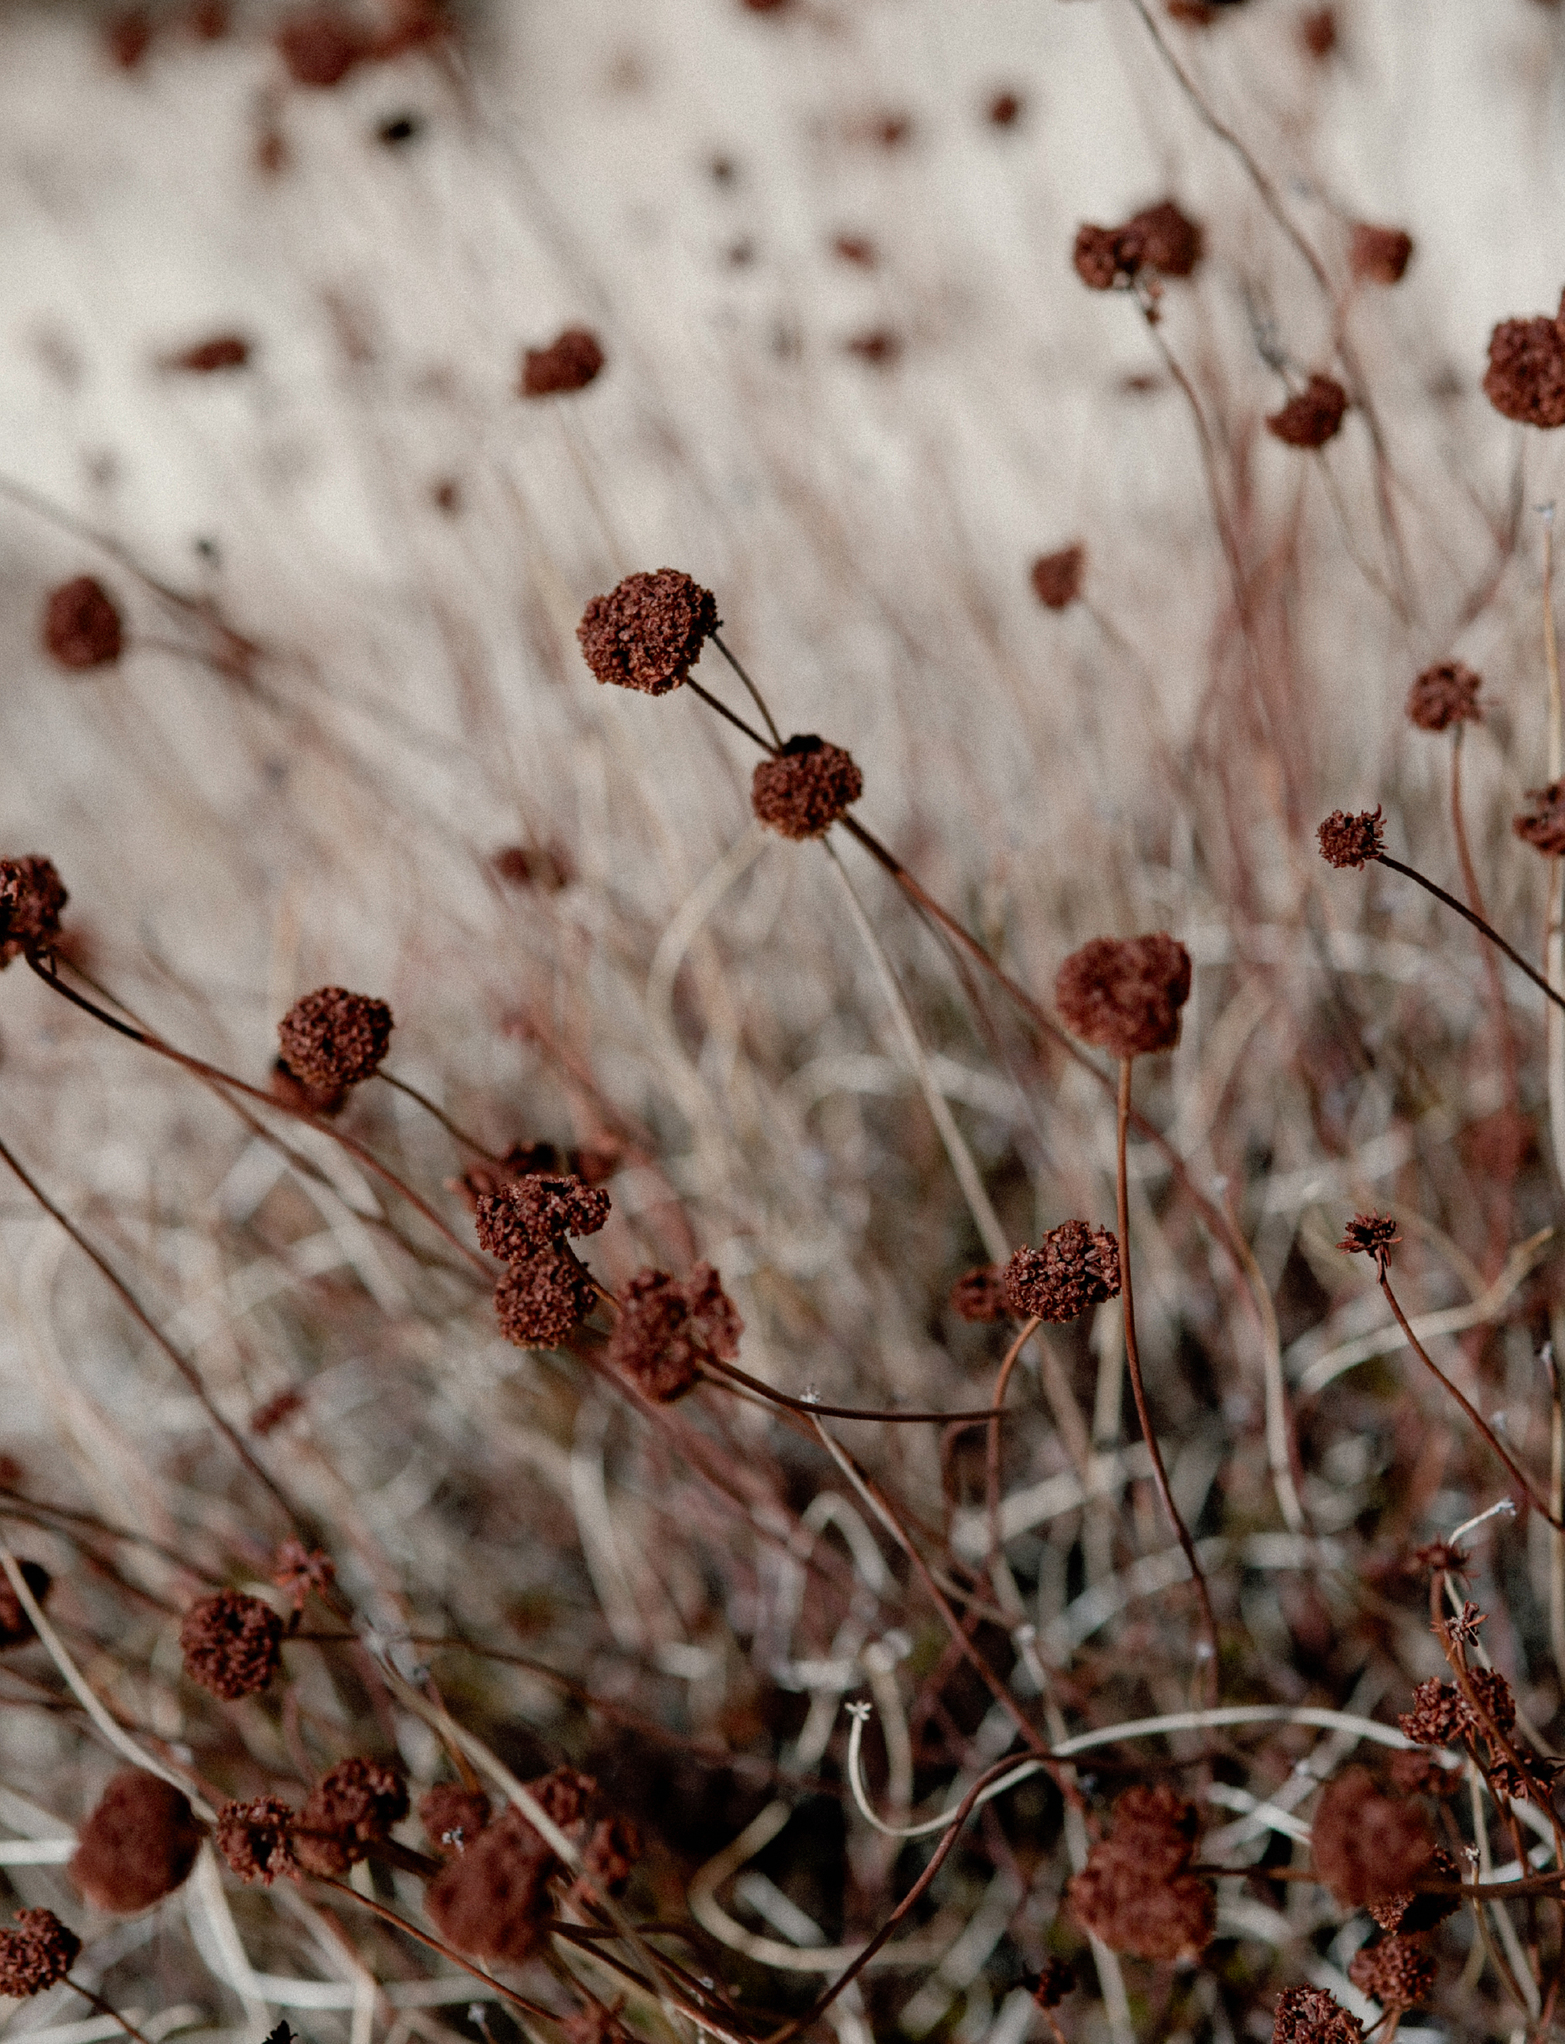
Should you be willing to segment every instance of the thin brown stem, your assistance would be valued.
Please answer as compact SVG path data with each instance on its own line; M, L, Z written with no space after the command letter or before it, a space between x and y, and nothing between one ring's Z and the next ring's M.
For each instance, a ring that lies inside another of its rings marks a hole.
M692 676L687 676L686 685L702 700L768 754L774 755L781 749L759 733L746 721L714 695L704 688Z
M884 1408L872 1409L829 1405L815 1399L796 1397L779 1391L733 1365L710 1356L706 1358L708 1381L720 1386L722 1379L730 1379L750 1390L768 1402L808 1416L895 1423L996 1423L1007 1415L1002 1406L1005 1372L993 1406L979 1409L943 1411Z
M993 1398L993 1412L988 1421L986 1441L986 1505L989 1534L988 1561L991 1571L1001 1552L999 1491L1000 1481L1000 1438L999 1423L1010 1378L1025 1345L1042 1322L1040 1316L1033 1315L1021 1328L1005 1355L998 1370Z
M784 742L767 703L758 687L718 633L714 631L711 635L713 644L742 683L763 720L775 746L780 750Z
M529 2016L553 2023L558 2020L547 2010L518 1994L440 1939L426 1932L384 1904L359 1892L348 1883L330 1875L312 1874L311 1878L341 1894L394 1928L444 1957L483 1983L491 1991Z
M1465 727L1460 721L1454 727L1451 760L1451 806L1453 833L1469 906L1477 917L1487 923L1487 914L1472 856L1465 823L1461 779L1462 744ZM1515 1112L1519 1105L1519 1087L1516 1049L1508 1017L1499 966L1491 947L1484 947L1482 954L1490 1001L1494 1013L1508 1105Z
M1483 918L1418 870L1382 850L1373 856L1382 864L1410 879L1465 919L1496 947L1515 965L1557 1006L1565 1011L1565 995L1558 991Z
M1142 1434L1148 1450L1158 1494L1187 1562L1198 1595L1206 1656L1202 1686L1208 1706L1215 1703L1218 1691L1218 1635L1209 1587L1192 1537L1174 1500L1146 1396L1136 1337L1129 1228L1127 1148L1133 1057L1121 1058L1117 1100L1116 1143L1116 1191L1120 1262L1122 1315L1127 1368Z
M137 2044L150 2044L150 2040L108 2001L67 1973L64 1982L100 2013L110 2018Z
M494 1164L503 1166L505 1158L486 1146L456 1123L431 1099L418 1089L382 1068L375 1075L393 1089L412 1100L434 1118L461 1145Z

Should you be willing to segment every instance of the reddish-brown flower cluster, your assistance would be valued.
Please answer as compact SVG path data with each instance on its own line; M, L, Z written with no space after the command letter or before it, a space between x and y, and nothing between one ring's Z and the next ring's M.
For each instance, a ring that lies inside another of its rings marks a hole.
M780 754L761 760L754 769L751 795L753 813L762 824L797 842L823 835L863 793L863 775L847 751L812 734L797 734L785 741Z
M225 331L168 356L165 367L193 374L208 375L241 368L248 364L252 345L244 335Z
M953 1284L948 1302L961 1319L972 1323L994 1323L1008 1318L1011 1310L1006 1291L1004 1266L983 1264L966 1272Z
M1458 1896L1415 1891L1408 1889L1372 1898L1367 1903L1368 1911L1383 1931L1408 1936L1420 1934L1434 1927L1456 1911L1461 1904ZM1456 1884L1462 1878L1456 1860L1443 1848L1436 1845L1423 1877ZM1439 1769L1451 1786L1459 1786L1462 1778L1458 1772ZM1449 1786L1441 1792L1450 1793Z
M509 1342L521 1348L547 1348L556 1346L591 1311L597 1296L592 1282L572 1256L547 1249L510 1268L497 1282L493 1302L502 1333Z
M1034 559L1030 573L1032 586L1039 603L1052 610L1063 610L1079 597L1083 580L1086 556L1084 545L1076 543Z
M1093 1848L1083 1869L1071 1879L1067 1892L1071 1913L1082 1930L1100 1938L1112 1950L1161 1961L1194 1958L1211 1939L1215 1926L1215 1896L1210 1882L1188 1871L1199 1828L1198 1811L1168 1785L1131 1787L1115 1803L1108 1837Z
M46 600L41 627L42 644L49 655L62 666L73 671L84 671L118 662L123 648L123 627L120 611L104 586L91 575L82 575L54 589Z
M1533 805L1531 813L1516 814L1512 822L1513 833L1543 854L1556 857L1565 855L1565 782L1556 781L1544 787L1527 791L1525 799Z
M216 1830L218 1848L234 1873L246 1884L258 1882L269 1887L279 1874L298 1879L300 1869L292 1848L292 1833L297 1814L291 1806L277 1797L261 1796L245 1801L230 1801L219 1809Z
M1432 732L1443 732L1453 724L1482 721L1482 711L1477 699L1482 676L1462 662L1445 662L1427 668L1417 676L1410 688L1405 707L1407 718L1418 728Z
M53 862L36 854L0 860L0 970L21 955L34 955L48 950L60 935L59 917L69 897Z
M130 1914L146 1908L178 1888L190 1874L204 1836L185 1795L160 1777L142 1769L127 1769L113 1776L100 1800L82 1827L68 1871L75 1886L86 1899L111 1913Z
M1277 2001L1271 2044L1363 2044L1364 2032L1362 2023L1325 1990L1306 1987L1286 1989Z
M1360 1253L1374 1258L1380 1278L1385 1278L1389 1262L1389 1251L1401 1240L1393 1217L1377 1214L1356 1214L1346 1225L1344 1235L1337 1248L1348 1254Z
M1191 989L1191 961L1184 946L1163 932L1122 940L1098 937L1067 957L1057 973L1055 995L1062 1020L1074 1035L1121 1058L1164 1050L1178 1042L1181 1010Z
M485 1251L511 1263L519 1263L567 1237L594 1235L604 1226L610 1211L610 1198L603 1190L589 1187L573 1175L554 1176L531 1174L509 1179L497 1190L478 1197L476 1225L478 1242Z
M1360 1949L1350 1961L1348 1972L1353 1984L1387 2010L1404 2010L1427 2002L1435 1981L1436 1963L1423 1936L1390 1935Z
M1129 281L1147 268L1165 277L1185 278L1191 275L1203 254L1204 231L1171 201L1163 201L1134 215L1120 227L1108 228L1085 224L1077 232L1072 261L1079 277L1090 289L1108 290L1121 280Z
M319 1550L308 1550L298 1540L290 1539L283 1542L274 1557L272 1582L290 1595L296 1612L301 1612L311 1590L325 1596L332 1588L336 1577L335 1566L328 1555Z
M1348 404L1347 392L1334 378L1312 373L1303 391L1294 394L1277 412L1265 418L1266 429L1276 438L1288 445L1303 449L1316 449L1330 441L1340 429Z
M1316 1873L1344 1908L1356 1908L1375 1898L1393 1896L1411 1888L1429 1869L1435 1846L1425 1814L1416 1804L1382 1795L1366 1768L1351 1765L1335 1776L1322 1793L1312 1821L1312 1847Z
M0 1995L23 1998L40 1994L67 1976L81 1949L81 1940L53 1912L45 1908L27 1908L18 1912L13 1926L0 1930Z
M431 1787L419 1800L418 1815L427 1837L438 1854L444 1858L460 1856L488 1825L491 1813L490 1798L480 1790L465 1788L455 1783L442 1783Z
M639 1826L629 1817L615 1816L599 1821L594 1825L582 1855L582 1874L577 1886L585 1892L597 1891L616 1897L623 1894L645 1849Z
M290 1073L310 1087L332 1094L372 1077L386 1055L394 1023L391 1010L385 1002L335 986L323 986L297 1000L277 1027L282 1058Z
M1407 1737L1424 1746L1449 1746L1465 1739L1471 1718L1463 1698L1454 1685L1431 1678L1418 1684L1414 1691L1413 1709L1398 1718L1399 1727Z
M1071 1220L1044 1234L1037 1249L1025 1247L1015 1252L1003 1270L1004 1297L1013 1312L1054 1322L1066 1322L1120 1294L1122 1279L1118 1241L1107 1228L1092 1229L1081 1220Z
M1317 837L1321 855L1329 865L1339 869L1362 868L1365 863L1379 858L1384 848L1384 828L1381 808L1377 805L1375 812L1334 812L1318 826Z
M264 1689L279 1669L283 1624L277 1612L260 1598L227 1589L194 1602L183 1619L179 1637L186 1675L210 1693L225 1700L236 1700Z
M409 1802L406 1784L400 1774L380 1762L355 1756L334 1764L313 1787L292 1828L291 1847L299 1863L307 1872L338 1877L388 1839L391 1826L407 1815Z
M0 1574L0 1651L19 1645L35 1637L35 1629L31 1619L7 1576ZM51 1575L42 1565L30 1560L21 1560L18 1565L25 1583L40 1607L46 1602L52 1583Z
M426 1890L425 1908L441 1935L468 1957L519 1965L541 1945L550 1913L550 1885L561 1870L557 1855L515 1805L508 1807L445 1865ZM528 1786L549 1816L567 1832L579 1823L592 1784L566 1768Z
M1492 330L1483 390L1496 410L1512 420L1546 429L1565 425L1565 332L1558 316L1500 321ZM1565 314L1565 297L1561 297L1561 312Z
M1351 273L1359 281L1391 286L1401 281L1413 253L1414 243L1404 230L1355 222L1351 231L1349 262Z
M549 347L525 350L518 394L528 398L576 392L590 385L605 366L605 354L595 335L585 327L572 327L564 329Z
M591 598L576 632L586 663L600 683L611 683L654 695L665 694L686 680L705 643L721 626L714 595L686 574L667 567L653 573L639 572L625 577L608 595Z
M743 1323L712 1265L699 1262L686 1282L660 1270L642 1269L627 1285L609 1347L609 1362L656 1402L669 1403L686 1394L700 1378L702 1362L713 1357L729 1363L737 1362Z

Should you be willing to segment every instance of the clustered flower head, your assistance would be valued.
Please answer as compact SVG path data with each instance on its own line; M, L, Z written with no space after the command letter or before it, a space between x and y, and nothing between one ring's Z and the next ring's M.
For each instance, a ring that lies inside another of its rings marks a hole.
M1378 859L1384 848L1384 827L1381 807L1377 805L1376 810L1351 814L1339 810L1334 812L1318 826L1317 835L1320 854L1334 869L1362 868L1366 862Z
M1365 2034L1362 2022L1347 2010L1326 1990L1307 1987L1286 1989L1279 1998L1275 2009L1272 2044L1361 2044Z
M1343 1908L1356 1908L1374 1899L1407 1891L1428 1871L1436 1846L1423 1810L1414 1803L1382 1794L1366 1768L1351 1765L1335 1776L1322 1793L1312 1821L1312 1848L1316 1873Z
M442 1858L455 1857L463 1853L487 1826L491 1815L491 1800L482 1790L464 1788L458 1783L441 1783L430 1788L420 1799L418 1806L419 1819L431 1844Z
M18 1911L13 1925L0 1930L0 1994L20 1998L36 1996L65 1978L81 1950L81 1939L47 1908L29 1908Z
M1456 1911L1461 1903L1456 1894L1441 1894L1405 1889L1371 1898L1366 1905L1370 1914L1383 1931L1410 1937L1430 1930ZM1437 1844L1425 1870L1425 1877L1455 1884L1460 1881L1460 1870L1452 1855ZM1451 1786L1460 1785L1461 1773L1439 1769ZM1405 1759L1413 1756L1398 1754L1392 1759ZM1396 1775L1393 1767L1392 1777L1395 1784Z
M272 1582L290 1595L296 1612L302 1612L306 1599L312 1590L324 1596L334 1585L336 1576L335 1565L322 1550L307 1550L298 1540L288 1539L281 1544L274 1558Z
M627 576L607 595L590 599L576 632L585 660L599 682L623 686L656 696L668 692L686 680L707 639L721 627L714 595L681 571L666 567L653 573L639 572Z
M1565 782L1556 781L1542 788L1526 791L1526 798L1533 811L1516 815L1512 823L1513 833L1543 854L1556 857L1565 855Z
M1418 675L1410 688L1405 707L1408 719L1418 728L1432 732L1443 732L1453 724L1482 721L1482 712L1477 699L1482 676L1462 662L1447 662L1429 667Z
M1348 1971L1353 1984L1387 2010L1405 2010L1427 2002L1436 1977L1436 1963L1422 1935L1390 1935L1360 1949L1350 1961Z
M0 1574L0 1651L22 1644L36 1636L33 1622L7 1576ZM50 1573L40 1564L30 1560L19 1561L19 1568L25 1582L40 1607L45 1603L52 1585Z
M598 375L606 363L604 352L595 335L585 327L572 327L564 329L549 347L525 350L519 394L529 398L574 392L586 388Z
M43 613L41 635L44 648L55 661L70 671L82 672L118 662L123 649L123 630L120 612L105 587L91 575L83 575L55 588L48 596Z
M752 777L752 809L760 823L797 842L823 835L863 793L863 775L847 751L810 733L789 737L779 754L759 761Z
M1352 225L1349 258L1351 274L1359 281L1391 286L1401 281L1413 253L1414 243L1404 230L1360 222Z
M1293 395L1277 412L1266 417L1265 426L1273 436L1288 445L1303 449L1316 449L1330 441L1340 429L1348 406L1347 392L1336 379L1316 373L1310 375L1304 390Z
M704 1262L696 1265L689 1279L682 1281L666 1272L649 1268L638 1271L626 1288L609 1346L609 1362L656 1402L669 1403L686 1394L700 1378L702 1361L713 1357L729 1363L737 1362L743 1322L736 1308L724 1292L716 1269Z
M591 1311L597 1295L593 1283L572 1256L548 1248L511 1267L497 1282L493 1302L502 1333L509 1342L521 1348L548 1348L556 1346Z
M1167 278L1190 277L1201 258L1204 247L1203 229L1171 201L1163 201L1134 215L1120 227L1106 228L1085 223L1078 231L1071 259L1079 277L1090 289L1107 290L1123 279L1127 282L1148 268Z
M587 1186L575 1175L531 1174L510 1179L493 1192L478 1197L476 1227L479 1244L486 1251L511 1263L521 1262L567 1237L582 1237L599 1232L611 1211L608 1193Z
M1120 1294L1122 1280L1118 1241L1108 1228L1091 1229L1083 1220L1069 1220L1044 1235L1037 1249L1025 1247L1013 1253L1003 1272L1004 1296L1012 1311L1054 1322L1066 1322Z
M264 1689L279 1669L283 1622L269 1603L245 1593L226 1589L194 1602L184 1617L179 1635L185 1671L191 1679L220 1699L236 1700Z
M52 861L37 854L0 859L0 970L20 955L35 955L48 950L60 934L60 916L69 896Z
M1115 1803L1108 1837L1092 1848L1085 1867L1071 1879L1067 1891L1070 1910L1081 1930L1101 1939L1112 1950L1162 1961L1194 1958L1210 1941L1215 1929L1215 1893L1209 1881L1188 1871L1200 1826L1197 1809L1166 1784L1132 1786Z
M1509 419L1546 429L1565 425L1565 334L1558 316L1503 320L1492 329L1483 388L1494 408ZM1561 312L1565 314L1565 297L1561 297Z
M292 1836L297 1814L291 1805L277 1797L265 1795L245 1801L229 1801L219 1809L216 1830L218 1848L233 1872L247 1885L257 1882L269 1887L279 1874L298 1879L301 1870L292 1850Z
M406 1784L401 1775L381 1762L353 1756L335 1764L316 1782L293 1826L291 1841L294 1856L308 1872L339 1877L388 1838L391 1826L408 1814L409 1802Z
M972 1323L993 1323L1009 1318L1011 1310L1006 1288L1005 1267L998 1265L980 1265L969 1270L956 1280L949 1295L949 1304L961 1319Z
M1084 573L1086 554L1083 545L1076 543L1034 559L1030 573L1032 586L1039 603L1052 610L1064 610L1080 595Z
M195 1862L204 1834L185 1795L170 1783L142 1768L117 1772L79 1832L76 1851L69 1864L70 1880L85 1898L110 1913L131 1914L148 1907L183 1884Z
M323 986L297 1000L277 1026L282 1058L290 1072L308 1086L330 1093L355 1085L373 1076L386 1054L394 1024L391 1010L385 1002L335 986Z
M510 1805L449 1861L425 1891L425 1909L442 1937L468 1957L513 1964L525 1962L542 1944L551 1909L549 1889L562 1867L557 1855L516 1805ZM568 1832L579 1823L593 1784L571 1770L562 1769L527 1786L552 1820Z
M1393 1218L1384 1214L1357 1214L1346 1224L1344 1236L1337 1246L1342 1252L1366 1254L1374 1259L1379 1276L1383 1279L1387 1273L1390 1249L1401 1241Z
M1179 1039L1180 1015L1191 989L1191 960L1184 946L1162 931L1125 940L1097 937L1066 958L1056 977L1056 1003L1065 1026L1084 1041L1124 1058L1171 1048Z

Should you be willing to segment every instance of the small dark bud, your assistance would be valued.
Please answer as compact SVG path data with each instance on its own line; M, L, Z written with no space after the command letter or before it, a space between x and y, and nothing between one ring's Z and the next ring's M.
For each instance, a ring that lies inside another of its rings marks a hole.
M1086 559L1085 548L1079 543L1073 543L1063 549L1038 557L1031 567L1031 581L1034 592L1042 606L1056 611L1065 609L1080 596Z
M1344 1236L1337 1246L1344 1253L1361 1253L1371 1257L1376 1262L1378 1274L1384 1279L1388 1267L1390 1249L1401 1241L1394 1219L1388 1216L1375 1214L1357 1214L1346 1224Z
M1356 222L1352 227L1349 256L1350 270L1355 279L1391 287L1401 281L1413 253L1414 245L1411 237L1403 230Z
M118 662L124 645L121 614L105 587L92 576L82 575L52 590L46 602L40 635L46 652L61 666L79 673Z
M606 358L597 338L586 328L566 328L547 348L530 349L525 352L519 388L519 395L530 398L576 392L592 383L604 367Z
M13 859L0 859L0 971L17 957L47 952L60 937L60 914L70 897L51 861L36 854Z
M215 335L168 358L166 367L189 373L206 375L242 368L250 361L251 343L241 334L228 332Z
M1330 441L1340 430L1348 405L1347 393L1341 384L1327 376L1312 373L1304 390L1291 397L1277 412L1266 417L1265 424L1272 436L1288 445L1302 449L1316 449Z

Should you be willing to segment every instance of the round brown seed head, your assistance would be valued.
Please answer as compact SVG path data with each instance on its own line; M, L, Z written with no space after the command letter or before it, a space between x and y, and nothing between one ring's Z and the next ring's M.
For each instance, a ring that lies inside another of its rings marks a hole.
M1364 2031L1362 2022L1347 2010L1327 1991L1308 1987L1295 1987L1284 1991L1276 2004L1272 2044L1363 2044Z
M1006 1293L1004 1266L984 1265L969 1270L956 1280L949 1295L949 1305L963 1320L973 1323L994 1323L1008 1318L1011 1310Z
M1470 1736L1477 1735L1493 1740L1490 1723L1507 1738L1514 1729L1516 1718L1516 1702L1507 1679L1498 1669L1475 1666L1467 1671L1468 1681L1483 1712L1491 1722L1487 1723L1461 1698Z
M0 1575L0 1650L20 1645L36 1636L33 1623L7 1576ZM19 1562L20 1571L36 1602L41 1606L45 1603L52 1585L52 1577L42 1565L30 1560Z
M297 1820L292 1841L297 1860L309 1872L339 1877L387 1839L391 1826L407 1814L409 1805L406 1784L399 1773L380 1762L353 1756L334 1765L315 1783Z
M52 590L44 608L41 632L43 647L55 661L71 671L84 671L118 662L123 648L123 630L120 612L106 589L93 577L84 574Z
M1273 436L1288 445L1303 449L1316 449L1330 441L1340 429L1348 404L1347 392L1334 378L1312 373L1304 390L1291 397L1277 412L1266 417L1265 426Z
M1189 997L1192 965L1186 947L1161 931L1125 940L1097 938L1073 953L1061 965L1056 981L1056 1003L1066 1027L1083 1040L1122 1058L1168 1049L1178 1041L1181 1008Z
M584 327L566 328L547 348L530 349L525 352L519 394L528 398L576 392L591 384L603 368L606 359L602 348L594 334Z
M1317 836L1320 853L1327 863L1336 868L1362 868L1366 862L1379 858L1384 847L1384 829L1381 808L1377 805L1376 811L1351 814L1339 810L1333 813L1318 826Z
M429 1841L443 1858L455 1857L465 1851L488 1825L491 1813L490 1798L480 1790L469 1790L454 1782L434 1785L419 1799L418 1814Z
M1527 791L1525 799L1533 806L1531 812L1518 814L1511 820L1514 834L1544 854L1555 857L1565 855L1565 782L1553 782L1542 788Z
M144 1909L178 1888L190 1874L204 1835L185 1795L162 1778L139 1768L116 1773L78 1835L77 1849L69 1865L70 1877L81 1895L111 1913L129 1914Z
M1372 1899L1410 1889L1429 1868L1435 1845L1423 1810L1414 1803L1381 1795L1367 1770L1356 1766L1343 1769L1326 1787L1317 1805L1312 1825L1312 1848L1316 1873L1344 1908L1358 1907Z
M277 1027L282 1056L290 1071L309 1086L329 1092L359 1084L373 1075L386 1055L393 1027L392 1012L386 1002L334 986L323 986L297 1000Z
M1565 424L1565 338L1555 318L1510 319L1497 324L1491 334L1483 389L1493 407L1508 419L1548 430Z
M754 769L752 781L752 810L761 823L790 839L801 841L824 834L863 793L863 775L847 751L810 734L790 736L779 755L761 760Z
M1108 1841L1113 1850L1160 1872L1171 1873L1181 1871L1192 1857L1200 1828L1198 1807L1167 1783L1135 1785L1120 1795L1113 1807Z
M1084 222L1078 229L1072 252L1072 263L1080 279L1090 289L1104 291L1110 290L1121 276L1129 277L1133 272L1132 253L1123 249L1120 231Z
M48 950L60 936L60 915L69 897L52 861L36 854L0 860L0 970L21 955L33 955Z
M1082 1930L1101 1939L1111 1950L1163 1962L1194 1959L1209 1943L1215 1931L1216 1903L1211 1882L1191 1873L1162 1874L1109 1847L1099 1846L1090 1854L1086 1865L1068 1884L1067 1897L1071 1915Z
M550 1911L549 1885L560 1864L534 1828L509 1807L438 1874L425 1891L425 1908L436 1928L449 1943L469 1957L520 1965L542 1944Z
M585 1237L601 1230L612 1208L608 1193L588 1186L576 1175L531 1174L509 1179L494 1191L478 1195L475 1232L482 1249L511 1263L521 1263L568 1237Z
M1090 1229L1084 1221L1070 1220L1045 1234L1037 1249L1024 1248L1015 1252L1003 1270L1004 1299L1013 1312L1054 1322L1066 1322L1119 1294L1122 1280L1117 1239L1108 1228Z
M1426 2003L1434 1986L1437 1965L1422 1936L1393 1935L1360 1949L1352 1958L1347 1972L1353 1984L1387 2010L1404 2010Z
M700 1263L685 1282L654 1268L640 1270L628 1284L608 1350L611 1364L657 1402L668 1403L684 1395L699 1379L702 1360L714 1357L730 1363L737 1360L743 1323L712 1265Z
M1456 1744L1465 1737L1470 1720L1464 1701L1455 1686L1430 1677L1414 1689L1413 1710L1399 1715L1398 1726L1407 1737L1421 1745L1442 1747Z
M1350 271L1357 280L1390 287L1401 281L1413 253L1414 244L1411 237L1403 230L1356 222L1352 227L1349 256Z
M504 1338L521 1348L550 1348L556 1346L593 1308L597 1295L590 1280L573 1258L550 1246L515 1264L497 1282L494 1294L495 1309Z
M1453 724L1482 721L1482 711L1477 700L1482 677L1462 662L1447 662L1429 667L1419 674L1411 686L1405 706L1408 719L1419 729L1441 733Z
M1085 548L1078 542L1035 559L1030 572L1033 591L1042 605L1053 610L1063 610L1076 600L1081 591L1086 557Z
M585 660L599 682L624 686L653 695L661 695L683 683L707 640L720 626L714 595L686 574L667 567L652 573L638 572L624 578L608 595L591 598L576 632Z
M1173 201L1166 200L1135 214L1119 231L1122 266L1151 267L1166 277L1182 279L1191 275L1204 253L1204 230L1181 211Z
M262 1796L246 1801L229 1801L218 1812L216 1842L227 1864L247 1884L258 1882L269 1887L279 1874L297 1878L300 1869L292 1851L292 1834L297 1812L277 1797Z
M275 1609L259 1598L227 1589L193 1603L181 1624L180 1641L186 1675L212 1694L225 1700L236 1700L264 1689L279 1669L283 1624Z
M0 1931L0 1994L21 1998L36 1996L66 1977L81 1950L81 1939L47 1908L27 1908L18 1912L13 1926Z
M357 24L328 6L299 9L284 19L275 32L274 43L292 82L305 88L328 89L340 83L351 70L374 54L374 40Z
M1390 1249L1401 1241L1393 1217L1377 1214L1357 1214L1346 1224L1344 1236L1337 1246L1341 1251L1351 1254L1365 1254L1375 1260L1380 1277L1384 1277L1388 1267Z

